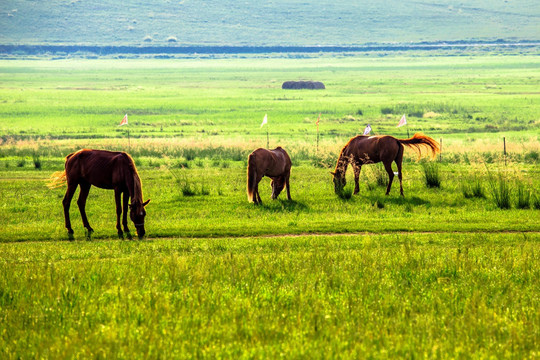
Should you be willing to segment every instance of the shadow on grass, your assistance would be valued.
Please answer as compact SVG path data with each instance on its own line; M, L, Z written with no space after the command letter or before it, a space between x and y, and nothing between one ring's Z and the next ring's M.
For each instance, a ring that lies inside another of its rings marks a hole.
M415 206L424 205L428 205L431 203L428 201L423 199L416 196L409 197L407 196L404 197L400 196L395 197L393 196L367 195L369 196L364 197L369 200L373 204L387 204L406 205Z
M305 203L293 200L287 200L277 199L279 200L274 200L263 202L262 206L258 206L262 210L273 212L291 212L308 211L309 207Z

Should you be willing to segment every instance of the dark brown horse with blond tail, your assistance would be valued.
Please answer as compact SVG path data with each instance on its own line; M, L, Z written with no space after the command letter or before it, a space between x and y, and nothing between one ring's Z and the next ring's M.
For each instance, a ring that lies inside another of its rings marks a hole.
M273 150L269 150L261 148L257 149L250 154L248 158L247 181L247 193L248 201L252 201L257 205L262 203L259 193L258 185L262 178L266 176L271 178L272 194L272 199L276 199L286 185L287 191L287 198L291 201L289 181L291 165L291 161L289 156L283 148L278 147Z
M119 218L123 214L122 226L127 235L131 240L127 219L128 201L131 197L130 212L130 217L135 226L138 237L142 238L145 234L144 222L146 214L145 207L151 200L143 201L142 184L133 160L126 152L113 152L102 150L91 150L83 149L66 156L65 171L54 173L51 177L50 188L59 187L67 183L67 190L63 200L65 223L70 240L73 240L73 231L70 220L69 211L72 198L78 186L80 186L80 193L77 202L84 226L87 230L88 239L93 230L89 224L85 210L86 201L92 185L105 189L113 189L115 194L118 236L123 239L123 233ZM123 210L121 203L123 193Z
M359 193L359 176L362 165L383 162L385 169L388 174L389 178L386 195L389 194L394 176L391 164L395 162L397 166L397 172L400 183L400 190L401 196L403 196L402 175L402 161L404 149L404 145L415 149L421 157L421 148L424 147L431 150L433 157L440 152L439 144L434 139L419 133L408 139L397 139L391 136L384 135L378 136L366 136L362 135L352 138L342 149L334 172L332 172L335 191L338 194L346 184L345 174L349 163L352 165L354 172L355 185L354 194Z

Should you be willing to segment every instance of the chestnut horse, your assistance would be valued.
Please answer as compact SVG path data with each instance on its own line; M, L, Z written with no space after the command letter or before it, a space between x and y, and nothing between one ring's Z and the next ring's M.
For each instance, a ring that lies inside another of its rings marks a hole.
M123 228L127 235L131 239L127 221L128 201L131 197L130 212L130 217L136 229L137 234L141 239L145 234L144 221L146 214L145 207L150 200L143 202L142 189L142 184L132 158L126 152L113 152L102 150L91 150L83 149L66 156L65 171L53 173L49 187L54 188L67 183L67 190L63 200L65 223L70 240L73 240L73 230L71 226L69 211L72 198L78 186L80 186L80 193L77 202L84 226L87 230L88 238L93 231L89 224L85 210L86 201L90 190L91 185L105 189L113 189L115 194L118 236L123 239L123 232L120 223L120 217L123 213ZM123 193L123 209L120 201Z
M247 193L248 201L252 201L257 205L262 203L258 189L258 184L264 176L270 177L272 180L271 184L272 188L272 199L276 199L285 186L287 187L287 198L291 201L289 181L291 165L292 164L289 156L283 148L279 147L273 150L269 150L261 148L257 149L250 154L248 158L247 179Z
M362 165L383 162L386 171L389 177L389 181L385 195L389 194L394 176L391 164L395 162L397 166L401 197L403 196L402 175L402 161L404 149L403 145L414 148L421 155L421 147L425 147L431 150L433 156L440 152L439 144L434 139L419 133L418 133L408 139L397 139L391 136L386 135L374 136L366 136L362 135L352 138L342 149L337 162L336 167L334 172L332 172L335 191L337 194L346 184L345 174L349 163L352 165L354 172L355 185L354 194L359 193L359 176Z

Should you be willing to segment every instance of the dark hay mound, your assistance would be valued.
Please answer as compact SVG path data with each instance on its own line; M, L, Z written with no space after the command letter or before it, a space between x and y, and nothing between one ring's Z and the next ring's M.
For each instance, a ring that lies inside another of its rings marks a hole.
M321 82L309 81L287 81L282 84L282 89L312 89L310 90L319 89L325 89L325 85Z

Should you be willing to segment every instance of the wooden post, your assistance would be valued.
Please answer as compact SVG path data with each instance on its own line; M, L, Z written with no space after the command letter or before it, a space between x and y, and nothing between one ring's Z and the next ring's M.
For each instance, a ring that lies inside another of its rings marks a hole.
M319 135L318 126L317 128L317 135L316 148L316 152L318 155L319 147Z

